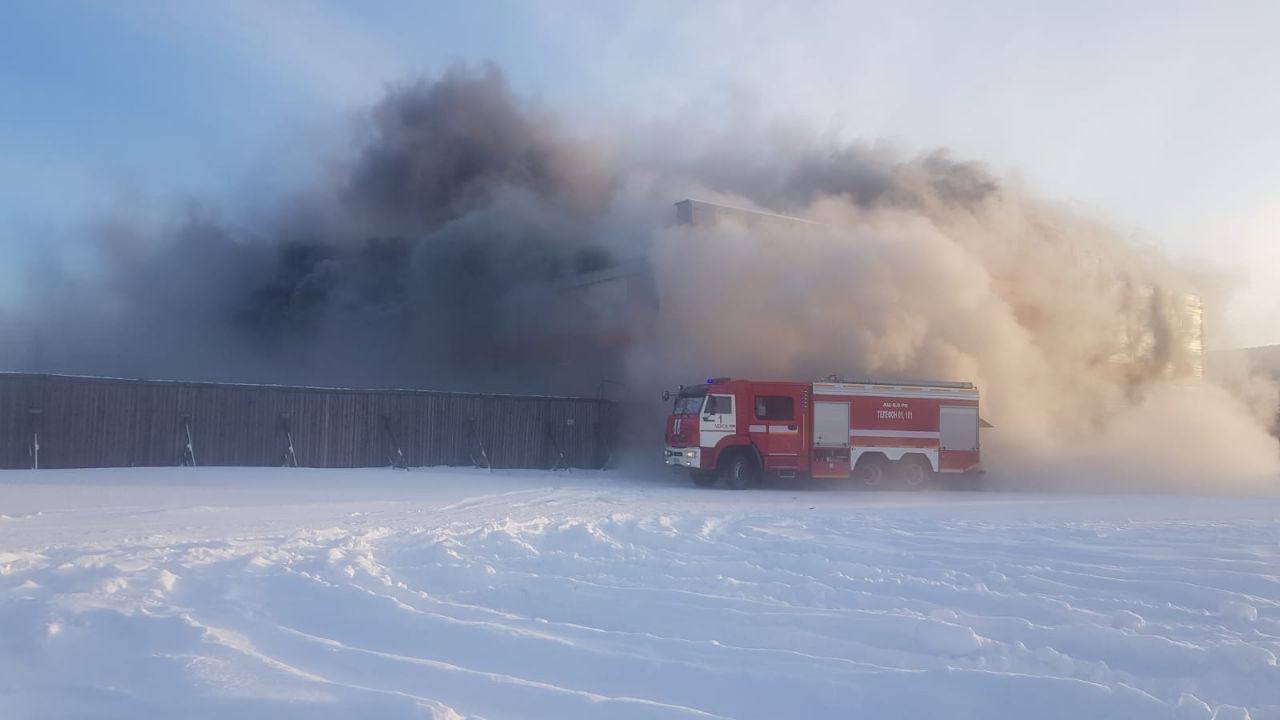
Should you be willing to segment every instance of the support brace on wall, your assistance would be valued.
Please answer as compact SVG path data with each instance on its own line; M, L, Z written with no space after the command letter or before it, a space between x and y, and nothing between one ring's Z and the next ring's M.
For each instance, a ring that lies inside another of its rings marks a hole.
M472 463L476 467L492 470L492 464L482 441L475 429L475 423L474 418L468 419L468 432L474 443L471 456Z
M29 456L31 459L31 469L38 470L40 466L40 443L39 439L42 422L43 412L41 408L30 408L28 412L29 427L31 438L29 449Z
M183 414L180 418L180 441L184 442L183 449L179 459L179 466L197 467L194 449L193 437L191 427L191 416Z
M390 439L392 445L391 452L387 458L388 463L391 467L404 469L407 468L407 462L403 452L390 415L382 415L383 428Z
M556 423L552 421L546 421L546 434L553 453L555 454L555 458L551 465L550 470L567 469L565 455L558 442L555 432Z
M286 444L282 456L281 467L298 467L298 463L291 430L291 420L288 412L280 414L281 426L284 432Z

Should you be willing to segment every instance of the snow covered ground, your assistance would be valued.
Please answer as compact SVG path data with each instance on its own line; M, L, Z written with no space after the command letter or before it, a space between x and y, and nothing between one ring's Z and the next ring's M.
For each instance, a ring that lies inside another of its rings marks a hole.
M1280 718L1280 499L1060 496L969 493L906 494L803 490L703 491L666 478L630 478L617 474L423 470L149 469L0 473L0 717L165 717L808 718Z

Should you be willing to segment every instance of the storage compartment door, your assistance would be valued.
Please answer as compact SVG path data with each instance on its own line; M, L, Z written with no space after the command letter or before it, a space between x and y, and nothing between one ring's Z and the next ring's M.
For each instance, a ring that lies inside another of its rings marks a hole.
M850 405L846 402L814 402L814 446L830 448L848 447L850 439Z
M978 409L974 407L955 407L941 406L939 410L940 449L948 451L974 451L978 449Z

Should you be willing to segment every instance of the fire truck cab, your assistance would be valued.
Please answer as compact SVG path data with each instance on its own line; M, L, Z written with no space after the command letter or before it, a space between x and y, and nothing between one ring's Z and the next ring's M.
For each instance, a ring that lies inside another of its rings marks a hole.
M977 389L970 383L944 382L853 382L834 380L813 383L711 378L706 383L678 388L666 424L665 461L669 466L687 469L694 483L706 487L720 480L733 489L747 488L765 477L856 478L869 488L892 484L919 490L936 481L969 486L981 472Z

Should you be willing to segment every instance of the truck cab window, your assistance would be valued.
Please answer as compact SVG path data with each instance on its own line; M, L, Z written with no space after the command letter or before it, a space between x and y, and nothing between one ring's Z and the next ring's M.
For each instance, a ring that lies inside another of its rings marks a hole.
M787 396L755 396L755 413L757 418L763 420L794 420L794 398Z
M676 398L673 412L676 414L697 414L703 405L704 400L704 396L684 396Z
M731 396L708 395L707 403L703 412L707 415L722 414L727 414L732 413L733 409Z

